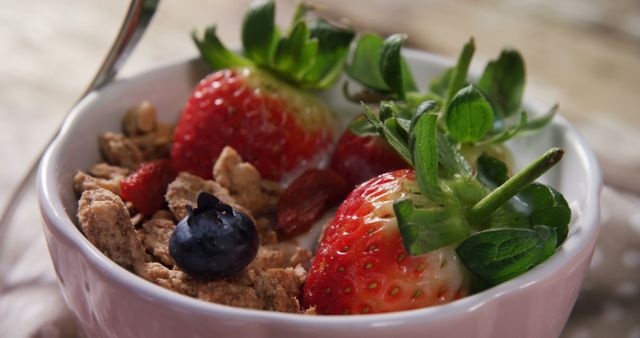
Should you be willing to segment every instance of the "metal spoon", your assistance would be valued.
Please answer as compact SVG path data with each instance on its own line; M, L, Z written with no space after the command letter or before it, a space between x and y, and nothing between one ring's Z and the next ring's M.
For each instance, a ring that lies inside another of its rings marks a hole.
M159 4L159 0L132 0L127 13L120 30L110 50L97 73L91 83L69 111L71 111L84 97L108 83L115 77L126 61L139 41L150 22ZM36 171L39 163L46 149L59 134L62 125L60 125L53 136L31 165L28 172L21 180L15 189L11 194L0 218L0 239L4 238L4 234L17 209L18 205L24 201L25 193L28 188L33 188Z

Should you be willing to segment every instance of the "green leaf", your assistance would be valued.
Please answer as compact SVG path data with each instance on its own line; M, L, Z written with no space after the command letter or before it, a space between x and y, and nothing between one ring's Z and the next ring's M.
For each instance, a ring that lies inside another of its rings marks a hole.
M318 44L317 40L310 40L310 33L304 21L298 21L288 37L281 38L278 44L275 54L271 63L272 67L282 76L292 81L299 81L306 70L310 68L315 63L315 59L317 54Z
M496 144L503 143L518 135L523 131L527 124L528 117L526 112L522 111L520 116L520 120L518 124L513 126L507 127L500 133L478 143L478 145L491 144Z
M485 280L491 285L495 285L511 279L524 273L545 260L553 253L557 242L555 230L545 226L540 226L533 229L517 229L509 228L485 230L472 235L466 239L457 247L456 252L465 266L474 274Z
M216 34L216 26L209 26L205 31L203 39L199 39L197 32L192 32L192 38L198 49L200 51L201 57L205 62L215 70L251 65L251 61L244 58L231 52L221 43Z
M531 224L536 225L545 225L554 228L557 234L558 240L558 246L564 242L568 234L568 227L571 217L571 210L563 195L558 192L553 188L543 184L537 183L533 183L517 195L519 200L526 204L527 208L525 209Z
M458 92L453 98L449 105L445 115L447 127L450 134L455 140L462 143L469 142L474 142L482 139L493 126L493 112L489 103L480 92L471 85L469 85Z
M409 150L412 156L412 161L416 174L416 179L421 192L426 196L432 196L441 189L438 185L438 164L436 138L438 116L434 113L429 113L431 107L435 107L435 104L425 108L422 112L418 114L412 126L409 138Z
M399 155L405 159L410 164L412 156L408 147L408 136L406 132L401 128L395 118L389 118L383 122L382 130L383 132L383 136L388 143L397 151Z
M385 94L392 92L399 96L399 98L404 99L406 92L418 90L416 86L407 63L401 56L401 48L406 36L401 34L393 35L384 40L378 36L371 34L365 34L359 38L352 61L345 68L345 72L353 79L369 89Z
M408 111L406 105L399 105L394 101L382 101L380 104L380 118L383 122L388 119L391 118L395 119L399 127L408 135L410 131L413 117L413 112Z
M481 223L488 219L494 211L500 208L518 194L524 190L539 177L555 165L562 159L564 152L561 148L552 148L536 159L525 168L521 170L491 192L466 212L472 222Z
M518 134L520 135L529 134L543 128L549 124L559 109L559 105L555 104L547 113L540 117L532 120L528 122L519 130Z
M438 78L433 79L429 87L431 92L443 98L447 98L448 92L448 88L454 73L455 69L453 66L441 74L442 75Z
M457 63L452 72L451 77L447 90L447 107L453 99L454 95L461 89L465 86L467 78L468 70L471 60L475 51L475 45L474 40L472 37L464 46L462 51L458 59Z
M544 261L551 256L552 256L556 249L560 245L556 243L562 243L558 240L557 233L554 228L542 225L537 225L532 228L536 231L545 244L543 250L543 254L538 264L542 263Z
M360 136L378 136L379 134L376 128L368 121L364 115L360 115L355 119L350 122L348 126L349 130L355 135Z
M457 243L465 239L469 234L469 230L462 219L458 217L448 209L440 208L426 209L416 208L411 200L407 199L395 202L393 206L403 240L404 246L411 255L419 255L450 245Z
M384 40L378 36L371 34L365 34L360 37L357 43L352 61L345 68L345 72L353 79L368 88L381 92L388 92L390 89L385 82L380 70L381 48Z
M485 155L487 154L482 154L477 161L477 179L486 186L493 189L501 185L508 180L508 167L501 161L491 156Z
M305 72L303 82L314 85L310 86L315 89L321 89L326 88L333 84L342 73L343 66L349 51L349 48L356 33L351 29L346 29L335 26L322 19L310 20L309 27L311 34L311 38L318 41L317 54L315 58L315 62L311 68Z
M510 207L503 208L501 217L493 221L491 227L507 227L520 226L521 221L525 220L527 226L544 225L554 228L557 235L559 245L565 240L568 234L568 228L571 218L571 209L562 195L551 187L540 183L533 182L517 193L515 198L509 201ZM484 154L478 158L477 167L477 179L490 189L494 189L507 181L507 165L495 158ZM513 220L520 220L519 223Z
M398 108L394 101L383 101L381 102L380 103L380 109L379 107L380 115L380 120L384 122L386 120L390 118L392 118L396 116L398 112Z
M439 106L436 100L429 100L421 103L417 108L411 119L410 127L408 131L409 132L412 130L418 121L423 115L431 113L436 114L437 118L437 110Z
M404 84L402 68L402 61L400 53L402 45L406 39L406 35L402 34L395 34L385 39L381 47L380 60L380 69L383 78L388 87L402 99L405 97Z
M409 163L411 163L411 155L408 146L408 134L398 123L395 117L395 113L393 111L398 109L393 102L382 102L380 106L380 117L375 114L369 107L362 103L363 114L369 122L396 152Z
M253 2L245 15L242 27L242 41L245 56L259 65L269 65L275 52L278 41L278 32L274 22L275 12L275 6L273 0L261 0Z
M382 129L382 122L380 119L366 104L362 103L361 105L363 112L363 114L367 120L374 128L380 132Z
M408 110L414 110L420 105L426 101L435 101L438 105L438 111L442 106L442 98L435 94L431 93L420 93L416 91L411 91L406 93L406 97L405 99L406 105Z
M405 132L409 133L411 128L412 120L410 119L406 119L402 117L397 117L395 118L398 124Z
M525 84L525 67L524 62L520 54L514 49L508 48L503 50L497 60L490 61L487 65L477 85L486 96L491 103L498 121L515 114L520 110Z
M472 171L471 168L460 151L457 144L448 137L444 132L438 131L437 136L437 145L438 149L437 152L441 170L441 175L444 177L451 178L458 175L466 176L470 176Z

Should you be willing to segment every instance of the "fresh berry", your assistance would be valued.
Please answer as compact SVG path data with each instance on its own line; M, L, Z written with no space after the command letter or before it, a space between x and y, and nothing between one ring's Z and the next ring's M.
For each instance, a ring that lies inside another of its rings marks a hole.
M460 152L460 145L487 142L502 142L527 128L526 115L522 114L519 126L504 128L492 136L488 132L495 124L493 108L482 93L472 85L465 87L468 64L474 49L473 40L466 45L457 64L432 86L437 92L428 95L432 100L417 103L416 88L402 59L400 47L406 36L394 35L385 40L364 36L354 51L354 62L345 69L348 74L366 87L395 101L382 102L379 116L363 103L363 112L370 125L352 124L354 130L367 134L377 131L415 170L400 170L383 174L361 184L346 199L325 231L313 260L303 292L303 304L321 314L365 314L414 309L452 301L469 293L472 278L476 287L489 287L521 275L551 256L564 239L570 218L570 208L562 196L549 187L532 182L562 159L563 149L552 148L511 178L507 177L508 167L498 160L479 162L475 174ZM500 82L500 76L513 70L512 82L523 81L520 60L516 52L507 58L492 62L485 72L489 89L504 94L502 99L519 112L521 89ZM559 208L550 216L549 208ZM446 117L446 129L440 124ZM379 69L365 65L380 65Z
M340 138L334 153L331 159L331 168L346 178L351 186L357 185L371 178L383 173L401 169L409 168L410 166L394 149L390 147L382 137L377 135L373 136L360 136L356 135L347 129Z
M120 184L120 194L123 199L132 203L137 210L147 215L151 215L158 210L161 209L165 202L165 195L168 185L176 178L176 172L169 160L162 159L144 163L138 168L136 172L123 179Z
M169 241L169 248L170 254L178 266L190 276L199 279L210 279L233 275L245 268L256 256L259 245L257 229L251 219L246 215L221 202L217 197L203 192L198 195L196 209L188 209L189 215L178 223Z
M206 178L211 178L211 168L224 146L231 146L247 161L255 166L264 178L286 181L288 174L312 167L327 160L334 141L335 116L308 90L327 88L338 78L354 35L354 31L337 27L319 18L307 18L304 5L297 10L294 25L288 34L281 35L274 22L275 8L273 1L254 2L245 17L242 30L243 56L237 55L226 49L216 35L214 27L208 27L202 39L194 34L194 39L204 61L217 71L203 79L197 86L188 100L176 127L172 152L172 160L177 169L191 172Z
M347 182L344 178L333 171L328 169L309 169L293 181L282 194L278 203L277 218L277 229L279 233L286 237L292 237L303 233L310 229L314 222L320 218L324 213L343 199L349 191L349 186Z
M340 207L330 226L326 229L313 261L304 288L304 303L306 307L315 306L319 314L354 314L377 313L412 309L445 303L469 294L469 280L452 247L447 247L419 256L411 256L405 248L394 213L393 204L396 200L409 197L413 193L406 187L415 185L414 171L410 170L400 170L378 176L362 184L351 193Z
M186 103L175 130L172 153L172 160L177 169L191 172L205 178L211 178L213 164L225 146L231 146L248 162L254 165L263 176L270 179L279 180L302 164L327 156L332 140L333 119L331 113L309 94L302 92L274 78L267 73L248 68L222 70L214 73L201 80Z

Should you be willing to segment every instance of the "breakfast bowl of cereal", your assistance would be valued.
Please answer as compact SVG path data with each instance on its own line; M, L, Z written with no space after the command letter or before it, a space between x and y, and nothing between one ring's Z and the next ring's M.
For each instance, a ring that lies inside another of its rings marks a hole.
M467 74L475 43L471 38L456 61L402 47L404 34L382 38L372 34L360 34L301 12L294 25L282 38L273 26L273 2L262 2L251 7L243 25L243 54L232 53L217 39L214 27L193 36L202 57L159 67L137 76L115 81L86 96L72 112L42 160L38 176L38 194L47 242L64 297L87 336L119 337L228 336L387 337L392 335L454 337L558 337L580 290L598 235L601 178L597 162L582 137L565 119L535 102L523 100L525 66L518 51L506 48L478 74ZM431 84L422 89L416 82Z

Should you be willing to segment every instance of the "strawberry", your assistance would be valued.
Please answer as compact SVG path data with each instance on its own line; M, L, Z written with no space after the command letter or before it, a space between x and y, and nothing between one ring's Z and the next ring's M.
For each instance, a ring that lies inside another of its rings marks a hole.
M448 302L467 295L469 291L469 278L452 248L448 247L419 256L411 256L404 247L402 237L393 213L393 202L411 193L404 188L409 184L414 185L414 172L410 170L400 170L378 176L357 187L340 206L332 223L326 230L321 243L313 260L308 279L304 287L304 301L307 306L315 305L319 314L349 314L376 313L418 308Z
M303 291L303 302L306 307L315 307L320 314L354 314L377 313L412 309L450 302L484 287L489 287L520 275L548 258L565 237L570 215L568 205L560 194L548 187L532 182L561 159L563 151L557 148L550 150L521 172L510 178L506 177L507 168L500 160L483 158L478 164L478 177L474 177L469 165L460 154L459 149L438 127L437 103L427 100L413 113L398 105L382 103L384 114L376 115L366 105L362 105L367 121L415 168L384 173L363 183L349 194L324 232L311 265ZM467 109L483 97L465 91L462 101L454 99L450 109ZM519 199L510 201L517 194Z
M263 177L275 180L287 179L287 175L326 160L334 139L333 132L336 117L307 89L323 89L332 84L338 76L354 32L336 27L321 19L305 20L305 7L301 7L294 19L294 25L288 36L280 37L274 22L274 1L255 2L246 15L242 31L244 56L236 55L227 50L217 38L214 27L208 27L202 40L194 34L194 39L204 61L217 71L201 80L187 101L176 127L172 151L172 162L179 171L188 171L209 179L213 164L225 146L233 146L243 158L256 167Z
M277 212L277 223L276 228L278 232L286 237L292 237L303 233L310 229L314 222L320 218L322 214L337 204L346 196L349 191L349 186L346 180L340 175L331 170L323 169L309 169L294 180L284 191L281 195L279 200Z
M151 215L161 208L165 201L164 196L168 186L175 178L177 174L170 161L165 159L161 159L143 163L136 172L123 179L120 184L120 194L123 199L132 203L137 210L146 215Z
M346 129L340 138L331 159L330 165L332 169L346 178L351 186L357 185L377 175L399 169L409 168L409 164L391 148L383 138L378 135L356 135L350 129Z

